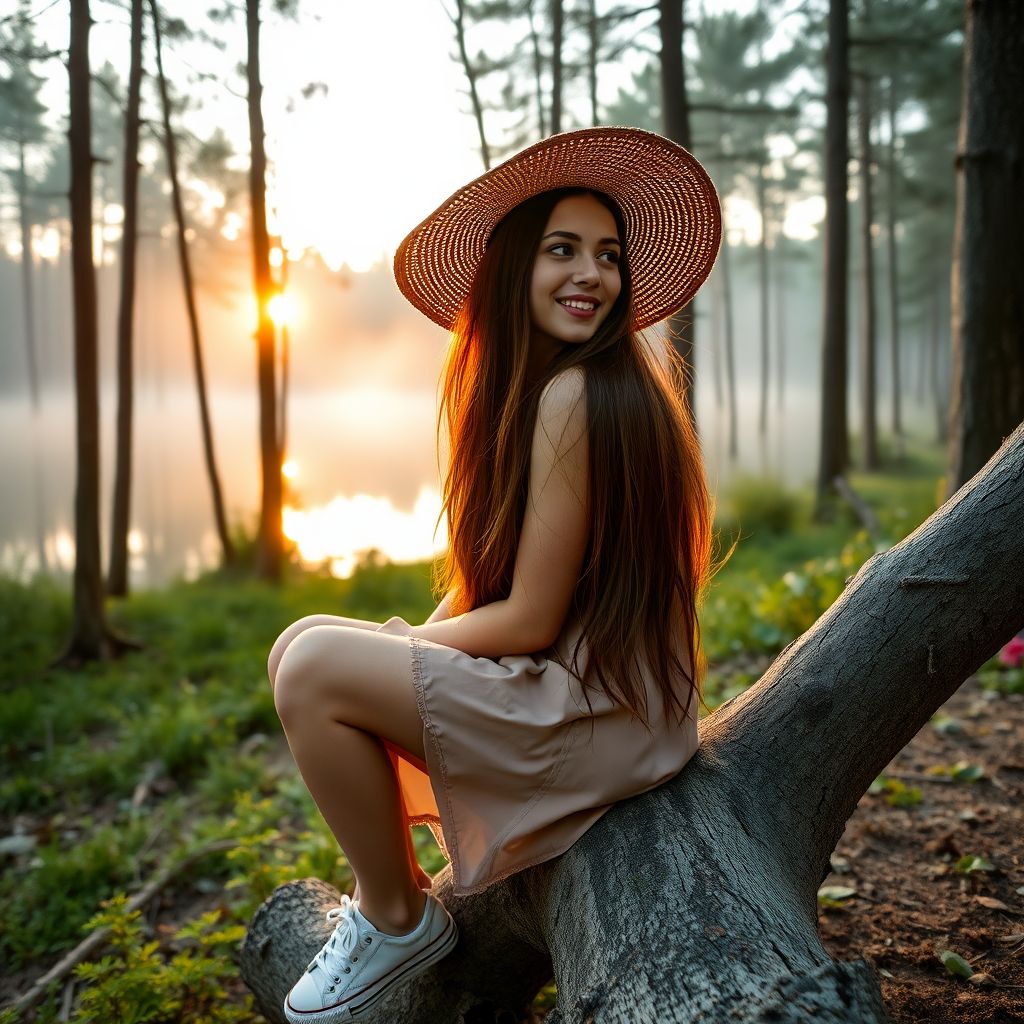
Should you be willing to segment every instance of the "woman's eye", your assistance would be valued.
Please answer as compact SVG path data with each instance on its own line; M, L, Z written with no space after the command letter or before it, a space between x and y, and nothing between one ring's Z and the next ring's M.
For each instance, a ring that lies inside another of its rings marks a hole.
M552 254L560 256L573 256L572 246L567 243L559 243L552 246L548 251Z
M619 261L619 254L610 250L600 254L598 258L610 263L618 265Z

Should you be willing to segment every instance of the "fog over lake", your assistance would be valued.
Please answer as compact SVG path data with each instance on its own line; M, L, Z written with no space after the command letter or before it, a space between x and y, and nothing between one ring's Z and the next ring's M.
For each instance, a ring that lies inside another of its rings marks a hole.
M385 263L363 274L330 271L311 255L289 266L298 317L292 328L287 451L291 515L286 521L304 553L347 573L357 551L374 545L396 559L427 557L444 542L432 534L437 513L436 388L448 336L404 302ZM166 239L148 238L142 245L137 313L136 418L132 512L132 585L152 586L215 564L217 551L178 271ZM65 572L73 565L74 417L68 263L64 252L57 264L38 268L37 331L44 386L40 413L34 416L28 400L17 261L0 257L0 477L0 566L26 576L38 568L41 546L50 571ZM759 402L758 293L749 247L733 247L739 460L733 465L727 457L727 418L715 395L724 373L716 361L710 284L696 300L698 418L712 487L722 488L735 471L778 474L792 485L804 485L814 477L817 456L820 290L806 260L793 260L785 301L785 389L783 411L778 408L776 292L772 294L771 381L768 433L762 442L757 431ZM244 244L199 253L200 310L216 450L229 518L253 528L259 500L258 422L249 266ZM100 267L103 544L106 549L112 483L115 415L114 359L117 265ZM933 419L924 404L909 401L910 430L930 438ZM906 361L910 381L918 376L916 338L908 339ZM887 386L883 375L879 418L885 423Z

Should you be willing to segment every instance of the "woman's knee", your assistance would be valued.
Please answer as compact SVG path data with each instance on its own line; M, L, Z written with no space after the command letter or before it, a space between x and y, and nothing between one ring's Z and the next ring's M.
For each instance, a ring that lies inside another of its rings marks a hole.
M337 658L337 627L321 625L307 626L298 631L286 644L273 674L275 707L285 728L298 715L306 715L319 711L336 711L335 705L344 691L345 677L345 658Z
M286 628L279 636L275 642L268 657L268 674L272 687L276 687L278 674L281 662L285 652L294 640L316 623L317 616L311 615L297 620Z

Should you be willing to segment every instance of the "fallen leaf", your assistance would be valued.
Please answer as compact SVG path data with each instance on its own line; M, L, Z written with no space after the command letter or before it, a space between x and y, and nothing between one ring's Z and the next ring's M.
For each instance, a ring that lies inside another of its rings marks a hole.
M937 955L951 974L966 979L971 977L975 972L969 963L963 958L951 951L947 950L936 950Z
M976 972L967 979L970 984L978 986L990 986L996 984L994 980L989 974L982 972Z
M960 873L965 875L969 875L976 872L990 872L994 870L994 865L987 859L983 857L967 855L960 859L955 866L955 870Z
M894 975L890 972L883 968L879 968L879 974L888 979L893 979Z
M823 886L818 891L818 898L833 901L839 901L851 898L856 895L856 889L848 886Z
M1024 895L1024 886L1022 886L1015 890L1018 895Z
M949 773L954 780L969 783L975 782L984 777L985 771L984 767L980 765L972 765L965 761L961 761L951 767Z
M995 898L981 895L976 895L974 898L976 902L989 909L996 910L1009 911L1010 908L1003 902Z
M1016 933L1003 936L998 939L1001 944L1008 945L1014 945L1024 940L1024 932L1020 933Z

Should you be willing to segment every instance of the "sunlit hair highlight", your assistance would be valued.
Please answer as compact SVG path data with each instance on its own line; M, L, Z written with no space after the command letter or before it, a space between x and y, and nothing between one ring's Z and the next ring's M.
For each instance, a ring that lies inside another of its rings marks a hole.
M562 189L537 195L516 207L494 229L453 335L442 380L439 432L446 431L450 454L443 495L449 530L449 551L439 570L438 586L451 595L451 610L455 615L509 596L528 494L529 460L539 395L554 376L578 365L586 381L590 535L571 611L581 623L585 656L578 645L572 667L581 676L586 690L597 688L645 722L649 721L644 666L657 682L666 714L686 715L693 692L699 694L704 671L696 609L708 575L711 544L710 504L697 437L681 396L681 368L673 355L663 365L644 338L632 330L628 240L621 212L608 196L582 189ZM564 346L538 381L527 380L530 332L529 291L535 261L550 214L561 199L577 194L592 194L614 214L623 246L620 295L591 340Z

